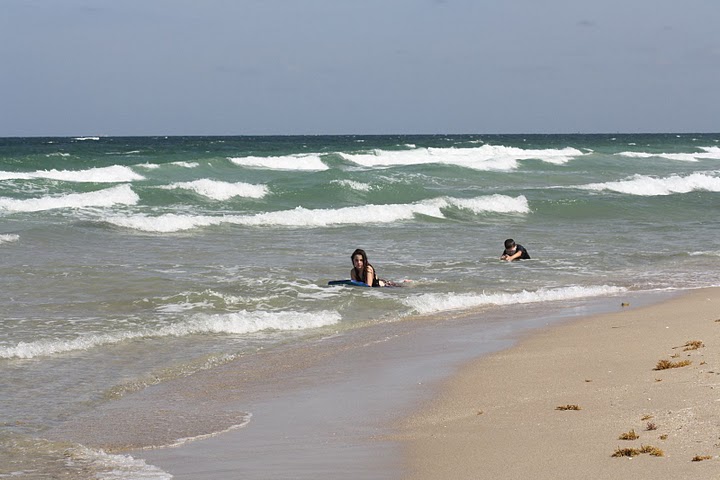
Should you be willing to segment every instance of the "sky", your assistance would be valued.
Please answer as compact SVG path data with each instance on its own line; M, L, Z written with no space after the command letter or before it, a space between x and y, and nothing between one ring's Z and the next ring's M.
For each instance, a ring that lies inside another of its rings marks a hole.
M720 132L720 1L712 0L235 0L2 0L0 7L0 137L26 136L419 134Z

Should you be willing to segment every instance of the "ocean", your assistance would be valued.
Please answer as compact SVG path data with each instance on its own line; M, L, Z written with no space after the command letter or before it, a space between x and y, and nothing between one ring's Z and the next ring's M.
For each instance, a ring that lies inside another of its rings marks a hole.
M459 312L497 315L517 304L551 308L637 292L668 292L720 285L720 134L580 134L576 135L412 135L370 136L0 138L0 171L0 478L51 478L82 473L90 478L171 478L155 467L127 456L44 440L44 433L75 417L143 389L248 359L253 354L386 323L412 322L427 316L451 319ZM380 277L403 284L403 288L328 287L328 281L350 278L352 251L363 247ZM499 260L506 237L526 247L532 259L510 263Z

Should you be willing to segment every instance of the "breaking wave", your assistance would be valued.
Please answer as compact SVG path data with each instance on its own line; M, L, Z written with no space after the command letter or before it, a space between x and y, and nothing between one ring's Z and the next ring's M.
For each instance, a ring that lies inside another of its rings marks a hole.
M572 286L555 289L542 289L533 292L525 291L517 293L482 294L442 294L438 293L418 295L404 300L405 304L421 314L426 314L452 310L469 309L487 305L508 305L532 303L573 299L615 294L626 291L625 288L609 286L592 286L588 287Z
M626 194L642 196L655 196L666 195L696 191L701 191L720 192L720 177L704 173L695 173L685 176L674 175L664 178L658 178L642 175L637 175L628 180L612 182L597 183L581 186L578 188L589 190L600 191L607 190Z
M413 219L417 214L438 218L446 218L442 210L453 207L468 210L474 213L526 213L530 212L527 200L523 195L515 198L503 195L492 195L467 199L444 197L408 204L370 205L329 209L308 209L303 207L287 210L250 215L196 216L190 215L168 214L153 217L144 215L124 216L106 216L102 220L117 226L155 233L169 233L216 225L229 224L252 226L275 226L320 227L339 225L366 224L370 218L373 223L388 223Z
M139 197L128 184L114 187L89 193L78 193L55 196L48 196L35 199L26 199L20 200L14 199L0 198L0 211L15 212L33 212L57 209L68 208L106 207L120 204L125 205L134 205L139 201Z
M196 314L185 321L152 329L98 334L87 334L69 339L48 339L29 342L21 342L14 346L0 347L0 358L21 358L26 359L74 351L87 350L104 345L110 345L134 339L171 336L178 337L196 334L246 334L265 330L294 331L321 327L336 324L341 320L340 314L334 311L304 312L290 312L242 311L222 314Z

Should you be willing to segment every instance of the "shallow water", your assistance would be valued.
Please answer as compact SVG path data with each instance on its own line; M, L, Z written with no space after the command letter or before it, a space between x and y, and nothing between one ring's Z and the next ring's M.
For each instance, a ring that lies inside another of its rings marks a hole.
M144 387L209 369L253 352L307 342L381 322L391 322L424 314L451 315L459 309L501 312L516 303L532 305L646 291L684 289L720 285L720 241L717 230L720 208L720 135L617 135L298 137L56 138L0 139L0 292L1 432L4 444L29 442L70 419ZM327 280L349 278L351 251L363 247L382 278L412 281L403 289L369 289L327 286ZM529 249L532 260L509 264L499 261L503 240L510 236ZM31 468L20 457L17 471Z

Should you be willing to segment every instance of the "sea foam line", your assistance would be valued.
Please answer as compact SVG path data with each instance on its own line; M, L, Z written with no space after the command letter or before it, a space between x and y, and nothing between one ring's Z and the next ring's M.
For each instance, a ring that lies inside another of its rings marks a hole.
M82 446L77 446L67 451L66 463L72 467L79 463L85 465L94 473L94 478L101 480L120 480L124 479L143 480L170 480L174 476L153 465L147 464L143 459L136 459L129 455L115 454L109 454L101 450L95 450Z
M111 345L140 338L167 337L181 337L196 334L247 334L266 330L293 331L316 328L337 324L341 319L340 313L334 311L306 312L284 312L243 311L223 314L196 314L185 321L152 329L98 334L87 334L69 339L46 339L29 342L19 342L16 346L0 347L0 358L17 358L26 359L63 353L67 352L88 350L103 345Z
M143 448L144 449L171 448L176 448L195 441L208 439L240 428L246 427L250 422L252 417L252 413L243 413L243 421L237 424L232 425L225 429L215 432L189 437L185 437L178 439L171 443L166 445L155 446Z
M258 157L254 156L242 157L233 157L227 158L234 164L245 167L269 169L274 170L322 171L330 169L321 159L318 154L306 154L304 155L294 155L270 157Z
M405 299L403 302L420 314L426 314L451 310L469 309L487 305L507 305L546 302L550 301L565 300L614 294L624 292L626 288L610 286L594 286L588 287L573 286L554 289L541 289L533 292L525 291L517 293L475 294L423 294Z
M32 172L8 172L0 171L0 180L21 179L21 180L36 179L47 179L71 182L106 183L113 183L130 182L138 180L143 180L146 178L136 173L128 167L119 165L115 165L108 167L101 167L75 171L69 170L43 170Z
M155 233L169 233L216 225L229 224L252 226L325 227L336 225L366 224L370 218L373 223L392 223L398 221L413 219L417 214L438 218L446 218L442 210L452 207L469 210L477 214L490 212L501 213L529 213L528 200L522 195L515 198L503 195L492 195L467 199L444 197L408 204L367 205L332 209L307 209L299 206L294 209L243 216L236 215L210 216L198 216L169 214L153 217L144 215L124 216L105 216L103 220L117 226Z
M376 150L370 153L355 154L343 153L337 153L347 160L366 167L382 167L404 165L435 164L442 164L455 165L480 170L499 170L503 171L517 169L519 160L537 159L551 164L564 164L575 158L583 156L583 152L574 148L568 147L561 149L526 150L514 147L484 145L479 147L469 148L424 148L398 151Z
M674 175L666 178L658 178L642 175L636 175L628 180L590 184L578 187L582 189L598 191L608 190L620 193L642 196L657 196L696 191L701 191L720 192L720 177L705 173L695 173L685 176Z
M175 183L167 186L158 187L164 189L183 189L192 191L198 194L214 200L226 200L235 197L257 198L256 199L265 197L269 191L267 187L263 185L255 185L242 182L232 183L207 179L201 179L196 181Z
M50 196L34 199L19 200L15 199L0 198L0 211L15 212L33 212L67 208L106 207L119 204L134 205L139 201L139 197L132 189L129 185L119 185L119 186L88 193L77 193L58 196Z

